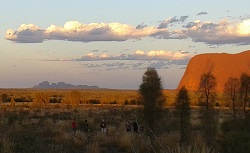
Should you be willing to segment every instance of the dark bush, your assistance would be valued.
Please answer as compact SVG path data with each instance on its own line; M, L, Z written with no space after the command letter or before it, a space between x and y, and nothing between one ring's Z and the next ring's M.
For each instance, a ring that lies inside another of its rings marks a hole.
M21 97L14 98L14 101L17 102L29 102L33 101L29 98L27 98L23 96Z
M205 106L207 104L205 102L199 101L197 105L200 106Z
M132 105L136 105L137 103L137 101L135 100L131 100L130 103Z
M244 119L239 119L227 121L222 123L221 127L222 133L223 131L223 136L221 140L221 152L228 153L246 153L250 152L250 119L248 118Z
M100 104L100 100L95 100L93 99L88 101L90 102L88 103L93 104Z
M61 103L62 98L52 97L50 99L50 103Z
M117 102L115 101L111 102L109 103L111 104L117 104Z
M125 100L124 104L127 105L129 104L129 101L127 100Z
M4 93L4 94L1 95L1 99L3 103L6 102L10 102L11 101L11 97Z

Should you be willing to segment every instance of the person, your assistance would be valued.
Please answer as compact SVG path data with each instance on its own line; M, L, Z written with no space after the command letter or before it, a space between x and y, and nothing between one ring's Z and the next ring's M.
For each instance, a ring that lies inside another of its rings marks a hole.
M144 131L144 127L142 123L140 126L140 132L143 132Z
M89 121L85 120L84 127L84 131L87 132L88 132L88 122Z
M131 130L131 123L129 121L126 126L127 132L130 132Z
M107 129L106 123L105 123L103 119L100 126L101 128L101 133L106 135Z
M138 132L136 133L140 132L138 130L138 126L136 122L134 122L133 125L134 132Z
M76 119L73 119L72 124L72 129L75 133L76 132L76 128L77 124L75 120Z

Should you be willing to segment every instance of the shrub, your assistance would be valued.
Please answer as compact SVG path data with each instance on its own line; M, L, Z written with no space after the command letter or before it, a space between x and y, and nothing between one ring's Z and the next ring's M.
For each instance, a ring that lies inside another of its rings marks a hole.
M6 94L5 93L1 95L1 99L3 103L6 102L10 102L11 101L11 97L10 97Z
M100 104L100 101L98 100L92 99L88 101L90 102L88 103L93 104Z

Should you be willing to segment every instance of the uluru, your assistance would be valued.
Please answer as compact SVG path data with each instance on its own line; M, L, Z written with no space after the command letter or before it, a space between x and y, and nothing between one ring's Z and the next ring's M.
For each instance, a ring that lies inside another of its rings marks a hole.
M179 84L177 89L179 89L183 86L185 86L187 90L192 91L197 91L198 89L201 75L210 71L215 76L217 83L216 91L218 92L222 92L224 88L224 84L225 84L229 77L235 77L240 78L240 76L243 72L249 74L250 74L250 50L235 54L221 53L209 53L201 54L197 55L190 59L185 72Z

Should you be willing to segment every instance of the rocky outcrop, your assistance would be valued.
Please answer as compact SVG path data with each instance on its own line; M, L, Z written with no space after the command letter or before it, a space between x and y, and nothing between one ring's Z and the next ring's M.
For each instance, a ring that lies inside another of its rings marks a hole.
M41 89L99 89L99 87L97 86L80 85L77 85L67 84L64 82L53 83L51 84L47 81L43 81L45 82L40 83L32 88Z
M198 89L201 75L208 72L209 71L211 71L214 76L215 76L217 83L216 91L221 92L222 92L224 88L224 84L225 84L229 77L238 77L238 79L243 72L250 74L250 49L249 51L245 51L237 54L219 53L212 53L200 54L195 56L191 59L190 60L188 64L185 72L178 86L178 90L179 89L183 86L185 86L187 90L192 91L197 91Z

